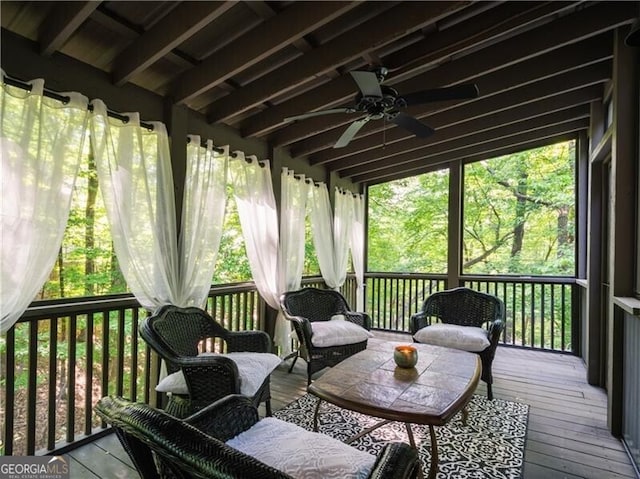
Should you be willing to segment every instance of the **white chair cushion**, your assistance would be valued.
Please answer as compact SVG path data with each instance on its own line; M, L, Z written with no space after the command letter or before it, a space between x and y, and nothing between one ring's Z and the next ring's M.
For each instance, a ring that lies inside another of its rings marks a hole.
M281 363L281 359L277 355L269 353L237 352L222 355L214 353L203 353L198 356L225 356L234 361L237 365L240 378L240 393L246 396L253 397L257 392L267 376ZM156 391L178 394L188 394L188 390L184 376L181 370L165 377L156 387Z
M341 319L333 319L329 321L321 321L311 322L312 335L311 340L312 344L316 347L328 347L358 343L366 340L373 335L364 328L352 322Z
M440 323L436 323L421 329L414 334L414 339L421 343L436 345L461 350L472 352L479 352L484 350L490 345L487 330L479 327L464 326Z
M360 451L326 435L308 431L294 424L270 417L259 421L248 430L229 440L226 444L271 466L295 478L314 479L362 479L367 478L376 461L376 457L366 452Z

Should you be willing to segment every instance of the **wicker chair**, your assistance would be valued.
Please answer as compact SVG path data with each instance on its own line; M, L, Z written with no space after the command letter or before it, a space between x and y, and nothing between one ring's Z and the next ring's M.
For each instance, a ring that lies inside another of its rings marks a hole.
M434 317L442 323L454 325L480 327L486 326L488 345L482 350L467 349L479 354L482 364L482 379L487 385L487 393L488 399L493 400L492 385L493 381L492 372L492 364L500 336L504 328L505 307L503 301L492 295L462 287L434 293L425 300L422 310L410 318L411 331L416 342L421 342L414 337L419 331L430 326ZM466 349L449 343L435 343L461 349Z
M287 292L281 296L280 304L285 317L291 321L297 336L300 346L295 358L289 370L291 372L298 357L303 358L307 363L308 384L311 384L311 376L322 369L337 364L348 357L367 348L367 339L350 344L325 347L315 346L312 339L313 333L311 323L331 320L332 316L343 315L344 319L360 326L368 331L370 327L370 317L365 313L352 311L344 297L337 291L312 288L304 288L300 290Z
M227 353L240 352L271 353L271 340L267 333L260 331L230 332L218 323L205 311L196 307L182 308L172 305L164 305L143 321L139 329L140 335L165 362L169 374L182 370L189 394L171 393L166 411L177 417L185 417L227 395L240 393L240 376L237 365L230 359L221 355L213 356L199 356L198 345L204 340L224 341ZM268 374L262 384L252 398L256 406L265 401L267 415L271 416L270 391L270 377Z
M120 441L136 467L142 479L172 478L241 479L251 478L282 479L293 477L224 443L259 423L258 411L248 398L235 394L222 399L184 420L179 419L143 403L134 403L118 397L104 397L98 403L95 410L102 419L113 427ZM399 443L388 443L377 458L368 478L386 479L415 478L419 465L416 451L407 444ZM328 440L338 442L318 433L306 433L315 434ZM297 426L290 425L289 428L304 431ZM277 444L273 444L276 451L280 450ZM350 447L340 443L343 448L350 449Z

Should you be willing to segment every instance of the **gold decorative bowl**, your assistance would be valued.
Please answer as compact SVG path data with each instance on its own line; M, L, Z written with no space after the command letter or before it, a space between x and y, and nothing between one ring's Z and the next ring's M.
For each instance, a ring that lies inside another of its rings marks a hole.
M418 358L418 354L417 350L414 346L408 345L401 345L395 347L394 354L394 360L398 367L405 368L412 368L416 365Z

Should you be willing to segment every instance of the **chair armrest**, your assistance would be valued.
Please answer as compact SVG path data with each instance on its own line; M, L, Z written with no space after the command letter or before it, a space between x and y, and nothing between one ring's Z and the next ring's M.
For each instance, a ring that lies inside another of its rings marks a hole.
M371 326L371 322L370 317L367 313L363 312L357 312L349 311L344 313L345 319L362 327L370 331Z
M416 450L411 447L407 444L398 442L393 442L385 445L378 457L370 474L368 479L396 479L413 478L417 477L418 469L420 466Z
M312 330L310 321L306 318L298 316L290 316L286 318L291 320L295 331L298 337L299 342L309 351L312 346L311 337L313 333Z
M239 331L237 332L229 332L224 338L227 344L228 352L246 352L271 353L271 341L269 335L263 331Z
M183 420L209 435L225 442L250 428L259 421L258 411L249 398L241 395L230 395L221 399Z
M488 335L490 342L493 347L497 346L497 344L503 331L505 326L503 321L498 319L490 323L488 330Z
M419 312L414 314L410 318L410 329L412 335L421 329L431 324L428 318L424 312Z
M221 355L209 356L204 356L192 357L178 357L172 360L181 367L189 393L190 399L195 402L209 404L227 395L240 393L240 377L236 363L229 358Z

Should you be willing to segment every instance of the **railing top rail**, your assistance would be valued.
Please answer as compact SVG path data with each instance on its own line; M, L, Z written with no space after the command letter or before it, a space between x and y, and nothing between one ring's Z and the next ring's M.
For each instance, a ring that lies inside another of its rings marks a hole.
M512 275L461 275L460 278L463 281L477 281L484 282L507 283L511 283L560 284L568 284L566 285L576 284L576 277L544 276L528 276L524 275L520 276Z
M437 273L427 273L405 272L367 272L363 275L368 278L402 278L425 279L446 279L448 275Z
M576 277L554 276L511 275L460 275L461 281L474 281L504 283L533 283L556 284L576 284ZM411 279L447 279L447 275L438 273L400 272L366 272L364 277L371 278Z
M107 311L123 309L140 307L139 301L132 295L119 298L98 299L98 298L82 301L67 302L51 304L51 303L41 305L36 303L32 305L23 313L18 322L23 322L54 317L61 317L76 314L86 314L98 311Z

